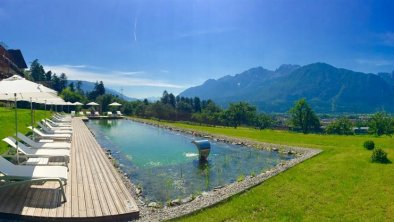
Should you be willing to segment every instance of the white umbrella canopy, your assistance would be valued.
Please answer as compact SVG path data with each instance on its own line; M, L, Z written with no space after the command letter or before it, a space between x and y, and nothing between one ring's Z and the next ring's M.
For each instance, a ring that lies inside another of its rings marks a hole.
M0 100L11 100L15 101L15 122L16 140L17 138L16 144L18 147L18 139L17 132L18 134L17 103L18 100L26 101L30 101L31 105L31 118L33 124L33 105L32 107L33 98L40 99L53 99L57 98L57 92L40 84L35 83L17 75L11 77L0 81ZM17 154L17 161L19 164L19 153L17 148L16 156Z
M85 105L94 106L98 106L100 104L93 102L91 102Z
M35 83L17 75L11 77L0 81L0 100L15 100L15 96L18 101L22 100L25 101L29 101L33 98L46 99L50 99L57 98L57 92L51 89L40 84Z
M82 103L78 102L74 102L73 104L77 106L78 105L84 105Z
M109 106L121 106L122 104L116 102L112 102L114 103L109 104Z

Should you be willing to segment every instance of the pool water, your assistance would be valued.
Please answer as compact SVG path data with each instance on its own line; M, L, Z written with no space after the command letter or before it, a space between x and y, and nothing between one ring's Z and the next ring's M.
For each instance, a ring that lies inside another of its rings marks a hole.
M193 195L197 195L204 191L208 191L213 189L236 181L247 175L256 175L276 165L282 161L292 159L294 155L289 155L219 142L211 141L211 150L207 163L202 164L198 159L198 152L196 146L190 141L201 139L192 135L182 133L128 120L91 120L86 124L94 134L101 146L111 151L112 155L118 162L122 170L127 173L133 183L142 188L145 201L154 201L164 203L171 200L184 198Z

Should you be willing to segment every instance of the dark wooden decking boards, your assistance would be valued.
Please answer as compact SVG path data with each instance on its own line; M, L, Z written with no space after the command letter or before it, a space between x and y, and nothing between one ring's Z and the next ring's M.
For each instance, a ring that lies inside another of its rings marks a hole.
M73 221L115 221L130 220L139 216L139 210L137 205L123 182L121 177L89 130L83 122L81 118L76 117L72 119L73 133L71 152L71 157L68 175L68 182L65 188L67 202L61 204L61 195L58 182L47 182L43 184L33 185L18 185L0 190L0 217L16 218L34 220Z

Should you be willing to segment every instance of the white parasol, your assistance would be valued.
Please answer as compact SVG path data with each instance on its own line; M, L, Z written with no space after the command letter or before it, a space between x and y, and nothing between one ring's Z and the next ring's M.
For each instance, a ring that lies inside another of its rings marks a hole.
M15 102L15 125L16 135L17 139L16 144L18 147L18 135L17 137L18 130L17 107L17 101L30 101L31 105L31 109L33 108L32 106L33 98L46 99L50 99L59 98L56 91L39 84L30 81L18 75L15 75L11 77L0 81L0 100L6 100ZM17 148L17 162L19 163L19 153ZM32 114L32 121L33 123L33 116ZM31 113L33 114L33 110Z

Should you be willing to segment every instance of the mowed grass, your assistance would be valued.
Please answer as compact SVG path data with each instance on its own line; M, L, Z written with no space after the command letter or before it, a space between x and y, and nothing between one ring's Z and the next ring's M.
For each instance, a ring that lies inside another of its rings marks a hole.
M8 136L15 136L15 110L11 108L6 108L0 107L0 154L2 154L9 149L5 142L1 141L4 138ZM31 114L30 109L18 109L18 131L25 134L30 130L27 127L31 125ZM50 117L50 111L36 110L35 113L35 121L39 121L44 118Z
M258 186L215 206L176 220L177 221L328 221L394 221L394 164L379 164L370 162L371 152L363 148L363 141L370 139L375 141L376 146L385 150L388 154L389 159L394 162L394 138L389 137L320 135L312 134L307 135L291 132L272 130L259 130L247 128L238 128L198 126L179 123L161 123L177 127L216 134L280 144L284 144L323 149L322 153L272 178Z

